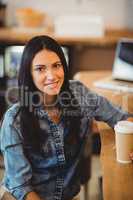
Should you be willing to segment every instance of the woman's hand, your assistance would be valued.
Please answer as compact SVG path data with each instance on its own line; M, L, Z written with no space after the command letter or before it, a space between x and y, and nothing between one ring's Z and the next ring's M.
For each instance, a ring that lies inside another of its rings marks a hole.
M128 119L127 117L127 121L129 121L133 122L133 117L129 117Z
M131 160L133 161L133 152L131 152L130 155L129 155Z
M26 195L25 200L41 200L41 199L38 195L38 194L32 191L30 192Z

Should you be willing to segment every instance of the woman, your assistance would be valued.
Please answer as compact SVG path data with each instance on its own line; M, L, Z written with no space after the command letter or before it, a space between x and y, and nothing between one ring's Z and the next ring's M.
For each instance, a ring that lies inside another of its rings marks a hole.
M3 153L5 162L5 174L3 182L4 185L13 196L18 200L71 200L79 193L82 180L80 171L81 157L83 157L86 140L90 137L91 129L91 122L93 118L107 122L112 128L118 121L126 119L131 115L115 107L104 98L92 92L79 82L70 80L68 80L69 70L62 50L58 43L53 39L47 36L36 36L27 43L23 53L18 80L19 88L19 102L9 108L5 115L1 130L1 149Z

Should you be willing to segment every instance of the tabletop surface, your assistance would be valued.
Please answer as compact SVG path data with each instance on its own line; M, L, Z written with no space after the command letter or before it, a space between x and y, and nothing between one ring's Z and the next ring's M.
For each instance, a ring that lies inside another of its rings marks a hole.
M103 192L104 200L129 200L133 199L133 164L121 164L116 161L116 160L115 137L114 132L108 125L102 122L98 122L98 126L100 134L101 140L101 153L100 155L102 168L103 180ZM93 84L93 82L97 80L105 77L111 75L111 71L86 71L84 72L80 72L76 74L74 78L81 81L82 82L88 87L100 94L107 97L107 98L112 100L114 103L119 104L119 97L123 95L122 93L117 96L114 95L114 98L109 98L113 95L114 91L103 89L96 88ZM133 99L133 94L132 94L129 99L132 105ZM132 112L133 110L131 106Z

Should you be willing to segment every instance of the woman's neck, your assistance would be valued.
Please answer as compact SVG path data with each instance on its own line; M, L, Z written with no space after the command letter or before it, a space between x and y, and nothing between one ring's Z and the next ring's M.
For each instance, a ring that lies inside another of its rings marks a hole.
M47 108L54 107L55 107L57 103L56 100L57 100L57 96L55 95L56 96L50 95L45 95L43 100L44 106L45 107L49 107Z
M60 120L61 112L57 106L57 102L56 99L57 101L57 96L49 96L46 98L45 96L44 101L44 108L46 112L47 112L49 117L54 123L58 124Z

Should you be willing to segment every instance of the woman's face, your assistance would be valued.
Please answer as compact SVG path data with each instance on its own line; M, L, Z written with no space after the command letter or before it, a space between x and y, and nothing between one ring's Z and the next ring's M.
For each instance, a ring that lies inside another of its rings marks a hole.
M52 51L44 49L45 50L42 50L36 54L32 62L31 74L32 74L33 81L36 87L42 92L46 95L55 95L59 94L59 93L64 81L64 70L60 59L56 53Z

